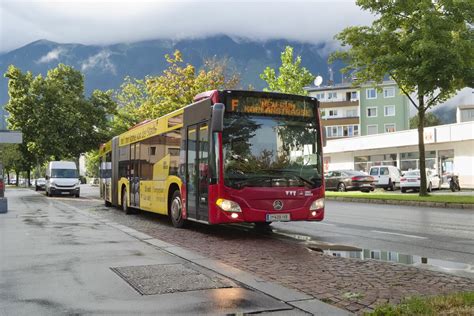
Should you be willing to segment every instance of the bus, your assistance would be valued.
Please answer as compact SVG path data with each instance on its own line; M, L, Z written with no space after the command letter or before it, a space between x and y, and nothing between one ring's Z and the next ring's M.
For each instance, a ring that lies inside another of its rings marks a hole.
M192 104L153 120L146 121L115 137L100 147L100 193L106 205L119 207L128 214L138 210L153 212L169 216L174 227L182 227L188 220L211 224L252 222L263 227L277 221L321 221L324 217L324 189L322 147L323 138L317 99L312 97L257 91L225 90L215 90L197 94Z

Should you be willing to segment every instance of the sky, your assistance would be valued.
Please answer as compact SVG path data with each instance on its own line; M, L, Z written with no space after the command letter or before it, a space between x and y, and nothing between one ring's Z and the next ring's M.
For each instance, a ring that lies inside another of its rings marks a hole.
M64 43L99 44L109 44L127 42L133 42L150 39L167 39L200 38L213 35L224 34L239 38L245 38L257 40L278 39L286 39L312 43L326 42L330 51L337 42L333 40L335 34L350 25L369 25L374 18L371 14L356 7L355 0L295 0L291 1L269 0L240 1L218 0L211 1L183 0L60 0L0 0L0 52L10 51L36 40L43 39Z

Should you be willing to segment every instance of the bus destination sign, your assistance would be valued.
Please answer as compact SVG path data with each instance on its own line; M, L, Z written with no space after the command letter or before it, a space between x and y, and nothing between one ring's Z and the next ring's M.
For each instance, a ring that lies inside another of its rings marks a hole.
M308 117L314 117L314 104L300 100L279 99L269 98L245 97L231 97L226 105L226 110L230 112L271 115L291 116Z

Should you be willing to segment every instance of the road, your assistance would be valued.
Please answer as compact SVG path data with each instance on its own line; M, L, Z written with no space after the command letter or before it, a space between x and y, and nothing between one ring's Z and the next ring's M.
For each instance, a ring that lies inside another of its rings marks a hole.
M325 221L319 223L297 222L272 224L276 229L285 233L303 235L297 237L308 236L313 240L327 243L348 245L366 249L391 251L411 255L470 264L474 266L474 210L430 208L423 207L403 206L327 201Z
M424 232L441 234L444 230L439 228L429 230L425 228L421 231L402 229L403 225L396 222L409 216L404 212L398 217L393 214L400 208L360 204L328 203L328 221L321 223L275 223L273 231L258 231L251 225L207 225L192 223L185 229L177 229L173 227L167 217L147 212L139 212L133 215L127 215L119 209L106 207L97 195L97 187L82 186L80 199L69 197L39 198L51 203L63 203L112 225L126 230L133 229L139 236L144 234L165 244L172 248L180 247L193 252L196 258L208 258L257 276L266 282L275 282L287 288L294 289L315 298L352 312L361 312L371 310L376 306L388 302L397 304L405 297L415 295L435 295L452 292L469 291L474 290L474 273L467 271L449 271L449 274L432 271L432 249L423 245L418 248L428 251L429 265L405 264L401 265L374 260L357 260L337 257L353 257L354 252L365 254L361 258L368 258L366 252L347 247L329 247L329 255L321 255L324 243L354 245L365 243L369 247L396 251L400 245L406 245L405 250L410 250L412 239L425 239ZM366 208L383 209L378 218L367 221ZM410 256L402 255L410 251L401 252L393 254L396 262L409 263ZM432 219L431 209L419 209L419 213ZM358 222L356 216L348 217L355 210L364 214ZM442 233L442 238L459 238L455 232L447 237ZM446 223L438 219L434 222L442 226ZM337 214L336 209L340 211L344 208L346 213ZM394 235L401 230L406 236ZM365 231L369 233L363 238L359 237ZM457 225L457 231L463 230ZM469 242L473 239L463 238ZM460 222L467 220L461 217ZM381 250L380 255L385 256Z
M389 251L419 257L424 257L437 260L436 264L446 267L457 267L456 262L468 264L474 267L474 210L448 209L389 205L327 201L326 208L326 219L320 223L308 222L274 223L273 226L277 233L283 233L304 240L310 239L315 243L325 243L351 246L378 251ZM85 185L81 189L82 196L98 200L98 188ZM439 262L441 260L449 262Z

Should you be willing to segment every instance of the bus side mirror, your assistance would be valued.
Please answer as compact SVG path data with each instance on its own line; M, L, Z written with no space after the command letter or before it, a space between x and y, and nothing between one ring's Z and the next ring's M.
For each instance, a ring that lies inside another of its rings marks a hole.
M225 109L225 105L221 103L217 103L213 105L212 110L211 131L212 132L222 132L223 130L223 122Z
M327 141L326 128L324 127L322 127L322 139L323 147L326 147L327 143Z

